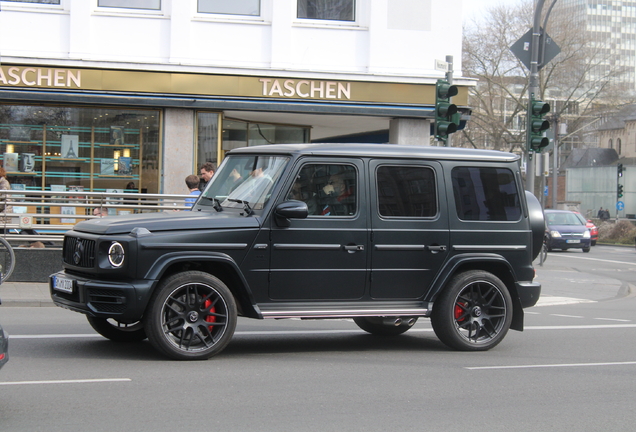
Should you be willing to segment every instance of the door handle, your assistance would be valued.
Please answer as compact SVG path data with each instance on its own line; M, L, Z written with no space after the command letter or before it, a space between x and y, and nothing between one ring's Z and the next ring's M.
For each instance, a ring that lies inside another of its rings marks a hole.
M344 248L346 251L351 252L363 251L364 249L364 245L345 245Z
M432 246L427 246L430 251L433 252L442 252L446 251L447 247L444 245L435 245L437 246L430 245Z

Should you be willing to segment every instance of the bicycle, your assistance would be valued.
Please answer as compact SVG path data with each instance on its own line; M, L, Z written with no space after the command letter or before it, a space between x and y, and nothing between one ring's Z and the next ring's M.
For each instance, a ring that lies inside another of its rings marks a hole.
M0 284L9 278L13 272L15 267L15 254L13 248L6 239L0 237Z

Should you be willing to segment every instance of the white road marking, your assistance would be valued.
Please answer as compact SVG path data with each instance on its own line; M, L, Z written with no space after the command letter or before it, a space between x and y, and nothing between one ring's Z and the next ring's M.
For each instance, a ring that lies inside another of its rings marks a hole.
M564 305L584 303L596 303L596 301L592 300L583 299L566 297L550 296L541 296L538 301L535 307L547 306L560 305Z
M632 320L622 319L604 318L592 318L595 320L613 321L620 322L629 322Z
M572 255L567 255L563 254L558 256L560 257L576 259L589 260L602 262L611 263L634 265L634 262L626 262L611 260L602 259L596 258L584 257Z
M473 370L484 370L507 369L519 369L542 368L578 367L605 366L636 365L636 361L630 361L628 362L614 362L592 363L583 363L561 364L550 364L528 365L519 365L497 366L473 367L467 367L464 369Z
M585 318L582 316L565 315L563 314L549 314L552 316L558 317L575 318Z
M14 335L10 334L10 340L17 339L44 339L67 338L92 338L103 337L98 334L54 334L32 335Z
M32 385L55 384L66 384L89 383L118 382L129 382L133 381L129 378L114 378L110 379L94 379L72 380L59 380L37 381L27 381L5 382L0 382L0 386L19 385Z

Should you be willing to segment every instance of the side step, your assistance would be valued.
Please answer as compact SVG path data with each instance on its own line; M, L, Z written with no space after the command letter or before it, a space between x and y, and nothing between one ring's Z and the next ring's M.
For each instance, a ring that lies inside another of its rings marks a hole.
M409 316L426 317L430 316L432 304L419 301L417 302L365 302L329 303L325 302L315 303L310 303L306 302L300 303L269 303L256 305L262 318L267 319L300 318L312 319L327 318L348 318L366 316Z

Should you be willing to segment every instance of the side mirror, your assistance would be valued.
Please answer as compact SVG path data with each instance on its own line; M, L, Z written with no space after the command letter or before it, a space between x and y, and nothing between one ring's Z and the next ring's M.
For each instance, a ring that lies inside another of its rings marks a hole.
M286 201L280 204L276 207L274 212L277 225L284 227L290 226L290 219L303 219L308 217L308 207L305 202L294 200L289 201Z

